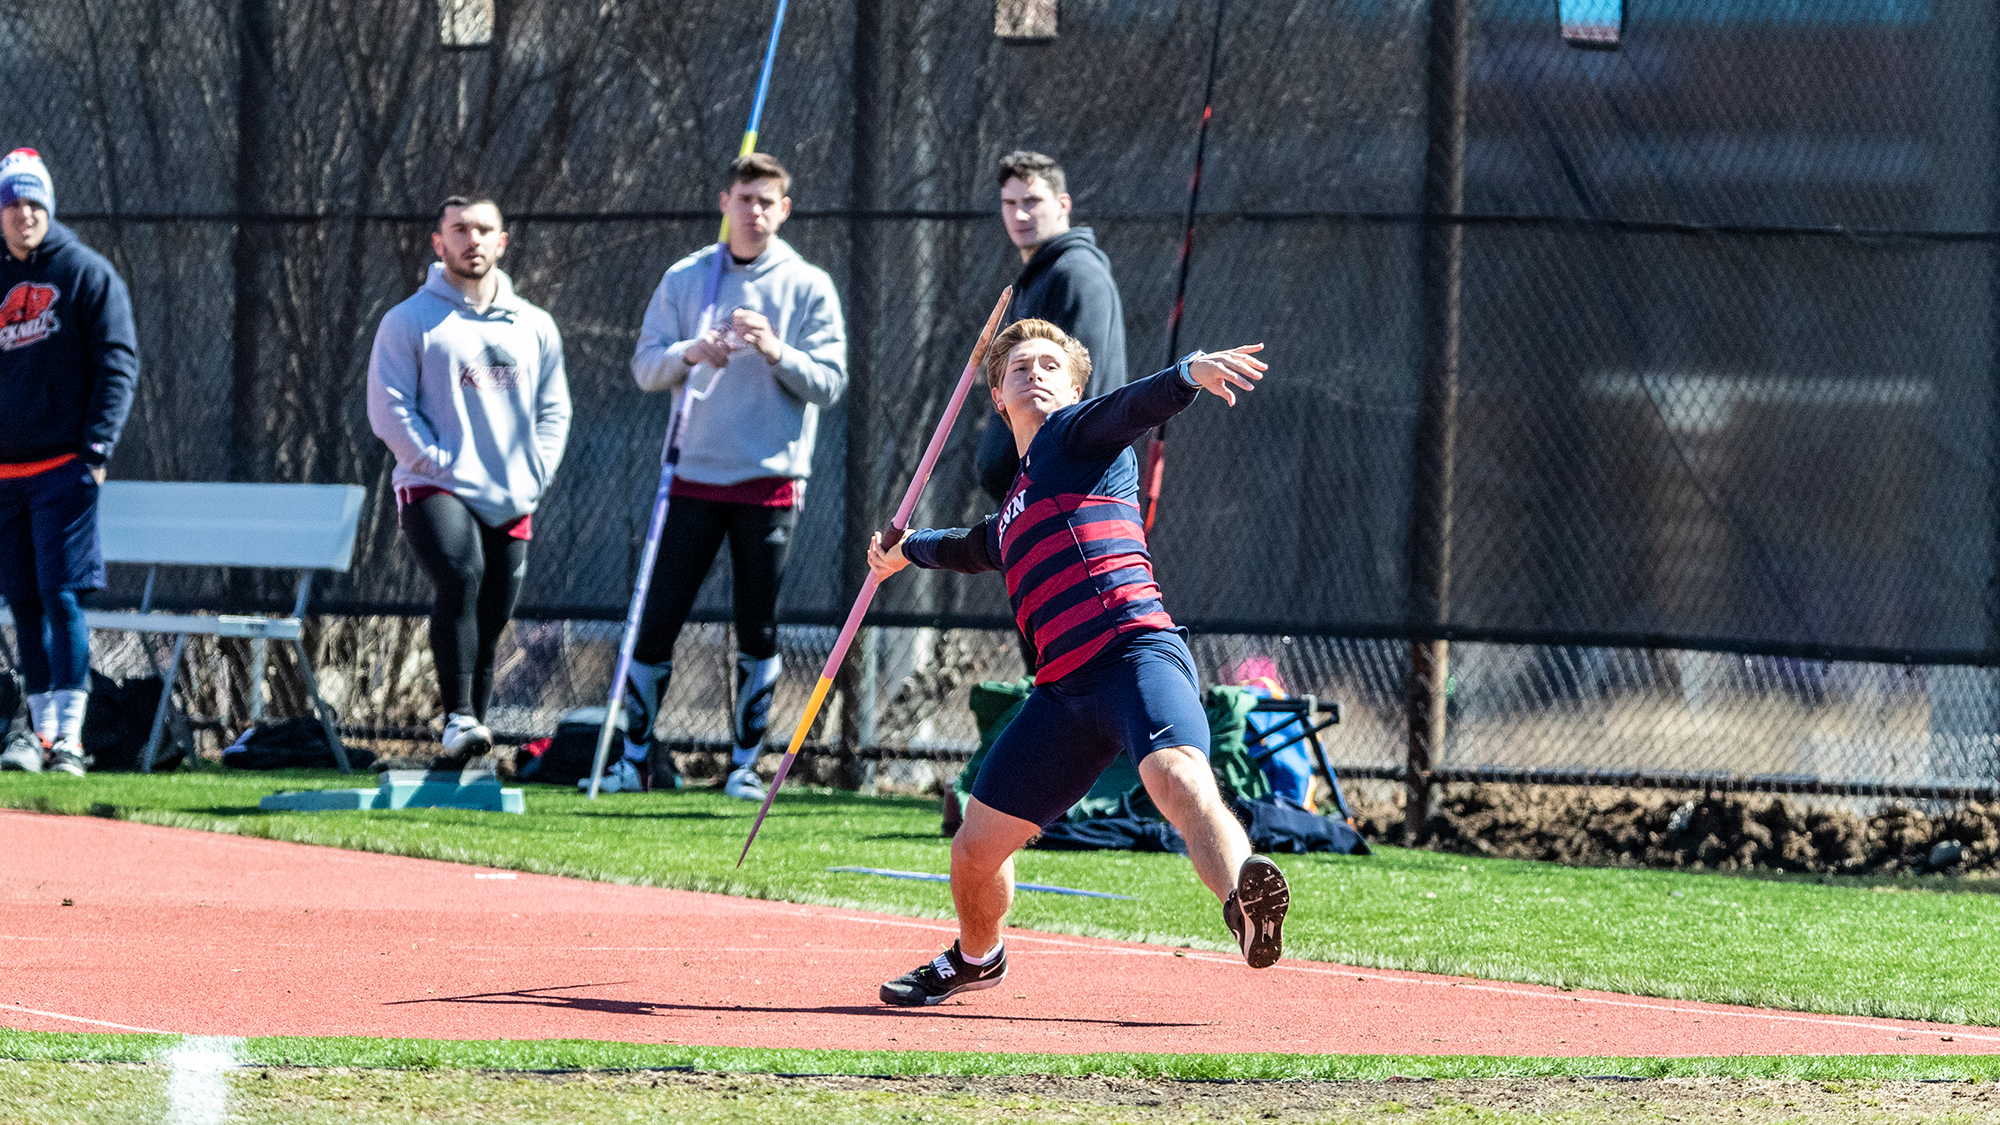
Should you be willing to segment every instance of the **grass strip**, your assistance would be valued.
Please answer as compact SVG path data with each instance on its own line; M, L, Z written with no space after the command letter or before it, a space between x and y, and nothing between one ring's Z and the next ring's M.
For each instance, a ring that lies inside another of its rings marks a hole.
M2000 1081L2000 1055L1829 1055L1705 1057L1557 1057L1104 1053L1083 1055L763 1049L573 1040L447 1040L275 1037L247 1039L238 1051L242 1066L542 1072L681 1069L707 1072L791 1075L817 1074L886 1077L1086 1076L1203 1081L1359 1081L1579 1077L1783 1079L1813 1081ZM153 1062L179 1042L179 1037L104 1033L52 1033L0 1030L0 1060L79 1062Z
M1372 857L1280 856L1294 892L1286 954L1308 960L1651 996L1849 1015L2000 1026L2000 959L1989 956L1987 936L2000 930L2000 883L1973 879L1744 876L1628 868L1578 868L1380 847ZM79 814L566 876L937 918L952 915L946 885L827 871L845 864L943 873L950 862L931 801L788 787L743 869L734 863L756 808L711 790L609 795L593 803L569 788L530 787L526 815L431 809L394 812L263 813L256 800L278 789L366 785L370 778L324 773L244 774L215 770L154 776L0 774L0 806ZM1131 894L1131 901L1024 894L1009 920L1020 928L1215 950L1229 949L1216 904L1181 856L1029 851L1016 861L1022 881Z

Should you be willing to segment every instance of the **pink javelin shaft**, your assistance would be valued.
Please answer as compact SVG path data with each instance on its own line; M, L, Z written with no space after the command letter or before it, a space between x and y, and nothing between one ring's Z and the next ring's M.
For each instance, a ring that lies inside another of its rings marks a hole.
M885 546L893 545L907 527L909 520L981 366L1013 293L1012 286L1005 289L996 303L900 505L891 522L891 533L885 537ZM764 799L737 862L740 868L823 703L835 675L867 611L879 583L871 571L849 613Z

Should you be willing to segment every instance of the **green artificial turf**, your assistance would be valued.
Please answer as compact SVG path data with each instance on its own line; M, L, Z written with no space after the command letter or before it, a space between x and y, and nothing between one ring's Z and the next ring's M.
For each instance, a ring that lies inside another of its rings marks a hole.
M1285 952L1292 957L1579 988L1836 1013L2000 1026L2000 963L1987 946L2000 927L2000 896L1991 882L1956 879L1763 878L1634 869L1592 869L1384 848L1369 857L1280 856L1294 891ZM334 774L240 774L210 771L145 777L0 774L0 806L122 817L136 821L571 876L938 917L950 916L949 889L942 885L826 871L844 864L943 873L949 861L934 802L788 787L780 796L746 864L734 867L756 807L709 790L604 796L594 803L569 789L529 787L527 815L440 810L262 814L256 799L277 789L368 784ZM1216 905L1182 857L1155 854L1028 852L1017 860L1019 880L1131 895L1132 902L1020 893L1010 922L1020 927L1220 950L1229 948Z
M1788 1079L1820 1081L2000 1081L2000 1055L1897 1055L1676 1057L1670 1058L1225 1054L1052 1054L737 1048L576 1040L446 1040L273 1037L231 1041L236 1065L329 1068L389 1068L540 1072L668 1069L724 1073L827 1074L886 1076L1086 1076L1209 1081L1382 1081L1396 1078L1457 1079L1593 1077ZM141 1063L157 1061L185 1040L178 1036L31 1032L0 1029L0 1060Z

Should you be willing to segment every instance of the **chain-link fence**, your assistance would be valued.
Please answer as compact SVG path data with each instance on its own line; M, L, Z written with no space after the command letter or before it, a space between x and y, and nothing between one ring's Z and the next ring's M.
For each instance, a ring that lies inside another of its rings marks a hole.
M1688 650L1465 643L1454 646L1449 738L1436 780L1668 787L1715 791L1994 800L2000 753L1995 721L2000 679L1991 668L1831 661ZM806 743L807 757L825 759L817 775L856 784L887 758L885 785L924 791L950 779L978 742L964 690L973 683L1022 674L1013 636L999 631L871 628L855 646L852 687L835 695ZM1244 662L1267 663L1289 692L1342 703L1342 722L1325 735L1342 780L1401 779L1406 757L1407 643L1392 639L1196 633L1191 644L1205 682L1226 682ZM426 738L438 705L421 619L379 618L322 623L320 684L356 735ZM517 622L502 643L491 723L509 741L547 734L568 710L601 705L618 640L617 623L583 620ZM725 751L733 649L726 625L698 623L685 632L657 730L672 753ZM177 701L198 725L231 728L242 713L250 675L243 650L197 638ZM803 626L780 629L786 668L772 712L781 724L800 713L834 638L834 628ZM157 638L104 633L93 664L115 679L158 673L168 647ZM278 709L303 709L285 651L271 649Z
M792 7L760 138L797 176L789 240L836 279L850 316L852 389L826 418L782 605L793 676L809 677L860 580L862 532L887 520L991 299L1018 266L994 216L993 160L1017 146L1056 154L1121 283L1135 375L1161 361L1212 30L1222 35L1183 345L1267 342L1272 377L1237 410L1203 402L1174 427L1154 551L1170 610L1212 649L1289 635L1312 683L1351 704L1339 758L1387 769L1403 761L1413 711L1436 704L1428 767L1966 787L1993 780L1990 666L2000 662L1996 213L2000 206L2000 33L1992 7L1895 0L1668 0L1624 5L1619 50L1567 46L1547 0L1291 0L1282 3L1057 1L1055 39L999 39L994 0L841 0ZM354 571L320 585L319 609L342 614L417 614L429 592L395 529L387 456L364 420L363 372L375 324L421 277L436 200L476 187L509 211L515 284L561 325L577 412L571 450L541 513L502 707L592 703L641 544L667 402L635 391L626 368L645 300L666 265L713 236L717 171L734 152L770 13L763 4L498 1L490 48L446 50L436 0L0 1L0 79L15 110L5 140L45 152L64 217L133 284L146 370L115 473L128 478L356 482L370 489ZM923 633L1005 627L1003 590L992 580L926 573L890 584L877 602L886 672L848 683L843 741L908 746L968 739L957 702L896 709L899 654L955 644L966 669L1005 669L1005 637ZM421 631L325 624L322 665L360 726L426 722ZM285 577L187 572L163 578L156 604L208 610L284 606ZM969 463L976 410L960 422L918 520L958 524L982 514ZM668 715L688 740L720 736L722 679L681 675ZM1413 693L1409 641L1452 640L1449 679L1424 661ZM719 574L697 603L700 620L727 617ZM139 575L118 573L107 601L136 601ZM687 640L690 652L727 649L719 625Z

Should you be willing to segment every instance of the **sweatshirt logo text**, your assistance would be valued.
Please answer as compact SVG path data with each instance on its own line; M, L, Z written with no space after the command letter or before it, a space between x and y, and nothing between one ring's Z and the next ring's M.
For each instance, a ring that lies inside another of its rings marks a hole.
M473 391L496 390L512 391L519 388L519 368L516 360L504 349L496 345L488 345L477 363L461 363L458 368L458 383L461 389Z
M34 282L22 282L16 284L0 302L0 350L13 350L36 343L58 331L59 325L54 306L61 292L52 285Z

